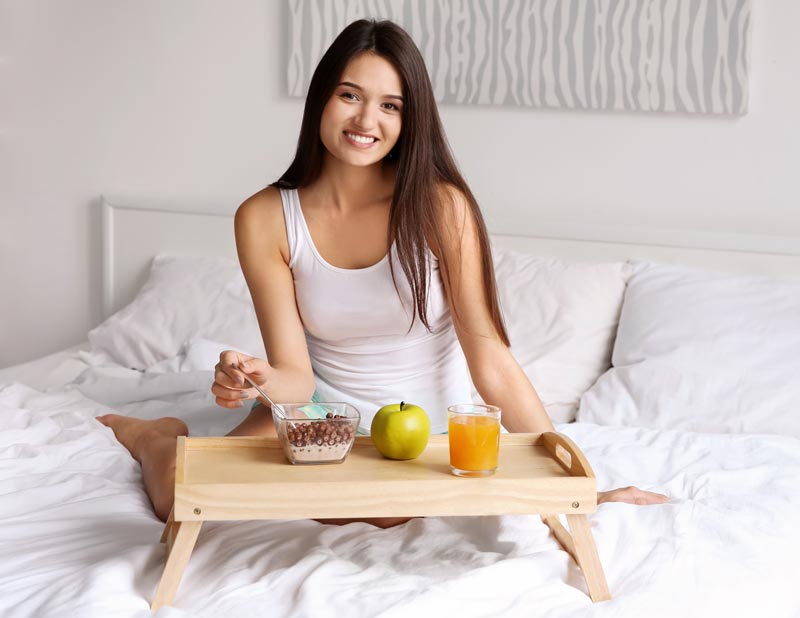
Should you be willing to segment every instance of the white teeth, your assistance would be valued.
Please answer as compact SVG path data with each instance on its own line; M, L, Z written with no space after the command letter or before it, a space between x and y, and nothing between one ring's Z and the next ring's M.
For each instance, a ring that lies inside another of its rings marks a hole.
M373 143L377 138L357 135L352 133L346 132L346 136L350 139L356 142L365 144L369 143Z

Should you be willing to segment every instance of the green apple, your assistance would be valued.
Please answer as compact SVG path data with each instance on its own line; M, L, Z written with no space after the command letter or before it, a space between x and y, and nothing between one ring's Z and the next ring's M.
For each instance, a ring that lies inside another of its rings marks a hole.
M377 450L386 458L398 460L406 460L416 458L425 450L430 434L430 421L424 410L418 406L402 402L398 404L391 404L381 407L371 422L370 435Z

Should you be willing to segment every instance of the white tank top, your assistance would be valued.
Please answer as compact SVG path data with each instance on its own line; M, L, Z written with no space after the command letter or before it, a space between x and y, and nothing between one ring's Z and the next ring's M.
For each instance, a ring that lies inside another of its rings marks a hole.
M417 316L410 330L414 309L411 289L399 263L394 245L391 250L399 296L391 277L388 254L375 265L358 269L341 269L326 262L316 249L300 207L298 192L294 190L281 190L290 254L290 267L293 277L298 308L304 327L319 400L349 402L361 413L360 431L368 432L374 415L382 405L403 401L421 406L430 417L432 434L447 431L447 405L471 402L471 387L466 361L455 333L445 296L437 259L428 249L430 273L427 315L432 332L428 332Z

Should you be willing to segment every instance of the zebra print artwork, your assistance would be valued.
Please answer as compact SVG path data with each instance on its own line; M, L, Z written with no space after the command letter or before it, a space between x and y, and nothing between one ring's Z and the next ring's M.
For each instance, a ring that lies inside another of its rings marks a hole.
M744 114L747 110L751 0L288 0L288 83L290 96L303 97L317 62L337 34L350 22L363 17L388 18L405 27L423 53L439 103L503 105L549 108L718 114Z

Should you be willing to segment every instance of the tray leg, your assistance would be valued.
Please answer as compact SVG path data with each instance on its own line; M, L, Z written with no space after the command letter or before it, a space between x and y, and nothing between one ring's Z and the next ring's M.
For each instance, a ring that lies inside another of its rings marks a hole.
M174 532L174 540L171 544L167 538L168 550L168 555L165 567L151 606L151 611L156 611L162 606L171 604L177 592L183 573L191 555L202 525L202 521L185 521L181 522L173 522L171 527Z
M577 555L577 562L583 571L591 599L595 602L608 600L612 597L609 592L605 576L591 531L587 515L578 515L566 514L567 520L571 531L575 554Z
M572 538L569 532L562 524L558 516L554 514L542 515L541 517L543 521L550 529L556 539L561 545L570 555L576 563L579 563L578 557L575 550Z
M160 541L162 543L166 543L169 537L172 530L171 530L174 524L174 506L170 512L169 516L164 528Z

